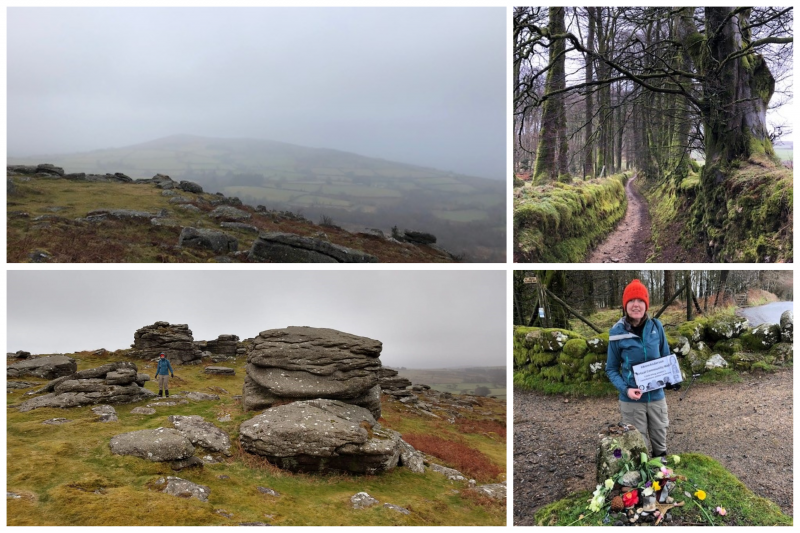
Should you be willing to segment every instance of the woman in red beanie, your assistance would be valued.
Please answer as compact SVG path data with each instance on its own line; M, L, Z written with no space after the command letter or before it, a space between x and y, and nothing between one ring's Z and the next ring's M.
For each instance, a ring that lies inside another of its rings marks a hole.
M647 289L638 279L634 279L623 291L623 317L610 329L606 368L606 372L613 385L619 390L620 409L623 423L634 425L644 437L648 447L652 446L652 456L666 456L666 434L669 423L664 390L660 389L644 392L637 387L631 366L669 355L670 349L660 320L648 318L647 311L649 307L649 294ZM669 388L679 388L678 384Z

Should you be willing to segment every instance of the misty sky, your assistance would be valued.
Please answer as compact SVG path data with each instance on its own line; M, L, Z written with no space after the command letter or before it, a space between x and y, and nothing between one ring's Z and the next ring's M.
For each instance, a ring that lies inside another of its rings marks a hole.
M137 329L158 321L189 325L195 340L211 340L222 334L235 334L244 340L265 330L296 326L326 327L383 341L382 363L390 367L433 368L476 366L505 366L507 337L505 271L198 271L58 270L8 271L7 351L25 350L35 354L71 352L104 348L111 350L129 348Z
M349 152L494 179L504 179L506 148L506 9L502 8L8 8L7 144L9 156L61 153L119 147L177 134L233 138L257 138Z

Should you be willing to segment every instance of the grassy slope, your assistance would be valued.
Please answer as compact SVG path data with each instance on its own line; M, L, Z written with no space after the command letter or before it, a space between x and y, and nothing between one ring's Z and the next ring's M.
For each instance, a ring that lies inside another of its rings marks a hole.
M97 423L90 407L67 409L37 409L24 414L9 408L7 418L7 488L24 497L7 502L8 525L233 525L257 521L278 525L505 525L505 504L479 497L435 473L415 474L402 467L380 476L325 475L320 476L286 473L235 447L235 455L224 463L174 473L167 464L154 463L136 458L111 455L108 444L111 437L124 432L171 426L166 417L172 414L199 414L228 432L235 444L239 424L254 415L242 413L235 395L240 395L245 362L222 363L236 369L236 377L204 375L202 366L178 366L170 391L215 391L209 387L224 387L220 401L200 402L160 409L155 415L130 415L131 409L143 403L116 406L120 423ZM505 403L483 398L474 412L464 412L465 420L477 421L479 429L464 430L469 427L415 414L399 403L384 398L384 414L380 423L404 433L427 433L465 445L505 473L506 448L505 437L480 428L480 422L492 424L505 420ZM209 503L166 495L149 489L156 480L171 474L211 487ZM392 503L412 510L409 516L379 506L357 511L350 509L349 497L363 490L384 503ZM99 358L84 352L73 355L79 359L79 371L120 357ZM43 420L62 416L73 421L59 426L42 425ZM282 497L274 498L258 492L258 485L278 491ZM7 396L9 404L21 401L24 389ZM153 364L138 363L140 372L153 374ZM491 478L476 478L480 484L505 479L505 474ZM229 412L232 422L218 422L216 418ZM230 520L214 512L219 509L234 515ZM438 459L438 463L455 467L459 465ZM147 389L156 390L154 382L148 382Z
M189 248L176 249L182 226L219 227L212 219L201 217L214 207L194 202L204 213L194 214L169 204L169 197L161 196L161 190L151 185L83 182L32 177L30 181L17 183L18 194L7 197L9 218L7 232L8 262L25 262L32 251L41 250L50 254L55 262L207 262L218 254ZM252 208L242 207L254 214L247 222L263 231L278 231L310 236L323 230L332 243L360 250L377 256L381 262L448 262L453 260L440 252L424 246L415 246L392 243L380 238L353 234L337 228L321 227L309 221L283 220L256 214ZM86 216L89 211L101 208L121 208L153 212L167 208L170 218L177 221L178 227L158 227L145 223L125 223L114 221L101 224L78 225L71 223L73 219ZM248 251L257 235L240 230L224 230L238 239L240 251ZM42 215L56 215L68 220L51 222L49 226L39 227L32 219ZM47 209L55 206L64 208L56 212ZM29 216L17 216L17 212L24 212ZM193 194L181 192L185 197Z
M302 211L315 219L323 214L352 229L360 227L377 227L387 231L395 224L404 229L431 232L456 251L478 256L474 243L491 249L483 259L497 261L505 249L505 185L502 181L471 177L416 166L369 158L339 151L310 148L276 142L241 139L216 139L180 135L128 147L83 153L22 158L9 157L9 164L36 164L47 162L63 167L69 172L105 173L122 172L134 178L149 178L158 173L166 173L177 179L186 179L200 183L207 190L237 196L250 205L264 204L271 209ZM473 233L473 246L459 236Z
M792 517L786 515L773 503L754 494L720 464L707 456L693 453L681 455L681 462L674 470L676 474L686 476L687 481L679 481L676 489L673 493L677 502L686 501L683 507L675 508L670 511L675 522L685 524L708 524L709 516L715 525L745 526L792 525ZM536 524L540 526L557 525L602 526L606 511L595 513L588 511L588 502L592 495L588 490L570 495L564 499L542 508L535 515ZM687 491L693 494L699 488L707 492L707 498L702 503L706 511L706 515L697 507L698 500L694 498L690 500L682 492ZM727 513L724 517L713 513L717 506L725 508Z

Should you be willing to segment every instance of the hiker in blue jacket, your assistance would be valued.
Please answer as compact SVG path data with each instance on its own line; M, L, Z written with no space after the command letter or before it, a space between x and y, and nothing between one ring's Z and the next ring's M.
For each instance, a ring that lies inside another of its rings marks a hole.
M664 389L643 392L636 385L632 369L633 365L656 359L671 354L662 323L657 319L652 319L646 314L649 307L649 294L646 288L638 279L634 279L623 291L623 304L624 316L610 329L607 357L606 372L611 382L619 391L620 409L623 423L634 425L644 437L648 448L652 447L652 457L665 456L667 452L666 439L667 429L669 422ZM666 387L678 390L680 384Z
M165 392L165 396L169 398L169 376L174 377L174 372L169 361L166 358L164 353L160 353L156 374L156 378L159 386L159 397L161 397L163 392Z

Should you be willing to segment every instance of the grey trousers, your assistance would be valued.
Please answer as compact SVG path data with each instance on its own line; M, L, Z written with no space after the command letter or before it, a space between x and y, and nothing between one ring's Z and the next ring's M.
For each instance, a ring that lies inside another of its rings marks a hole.
M168 390L169 388L169 376L168 374L166 375L159 375L157 376L157 380L159 388L159 390Z
M626 402L620 401L620 409L623 423L634 425L643 436L648 447L652 449L652 456L656 456L667 451L666 436L669 423L666 399L653 402Z

